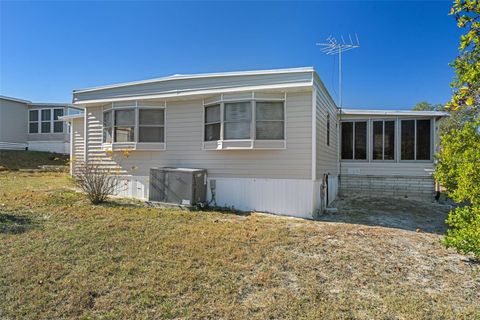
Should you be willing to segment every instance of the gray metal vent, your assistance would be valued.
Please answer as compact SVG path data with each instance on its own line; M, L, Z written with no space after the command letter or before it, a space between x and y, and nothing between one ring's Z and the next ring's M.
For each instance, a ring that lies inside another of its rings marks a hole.
M206 202L207 176L207 171L203 169L177 168L163 167L165 168L150 168L150 175L149 200L154 201L177 204L184 205L193 205Z

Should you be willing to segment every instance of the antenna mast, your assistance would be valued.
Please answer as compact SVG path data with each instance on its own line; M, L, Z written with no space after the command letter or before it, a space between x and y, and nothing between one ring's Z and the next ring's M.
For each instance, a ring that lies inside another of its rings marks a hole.
M326 43L316 43L316 45L322 47L321 51L328 55L333 55L338 54L339 60L339 96L338 100L340 112L342 108L342 53L354 49L361 47L359 42L358 37L355 33L355 42L350 35L348 36L349 40L346 43L342 35L341 37L341 41L337 41L336 37L329 36Z

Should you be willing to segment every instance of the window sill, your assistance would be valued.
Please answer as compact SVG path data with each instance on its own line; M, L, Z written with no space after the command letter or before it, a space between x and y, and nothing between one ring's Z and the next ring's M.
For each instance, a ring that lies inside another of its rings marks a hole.
M255 140L247 139L245 140L227 140L207 141L203 142L203 150L282 150L286 149L286 140Z
M122 143L119 142L115 143L103 143L101 148L105 151L122 151L126 150L145 151L161 151L166 150L166 146L165 143L153 143L141 142L143 143L128 142Z

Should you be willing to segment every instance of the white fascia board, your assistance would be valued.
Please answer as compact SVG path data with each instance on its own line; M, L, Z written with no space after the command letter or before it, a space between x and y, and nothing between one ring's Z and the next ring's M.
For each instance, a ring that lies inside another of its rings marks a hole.
M302 67L300 68L274 69L268 70L241 71L233 72L208 73L198 74L178 74L170 76L163 77L145 80L122 83L110 85L87 88L83 89L73 90L73 93L81 93L115 88L157 82L161 82L173 80L179 80L190 79L203 78L222 77L235 76L258 75L283 74L294 73L310 72L314 72L314 67Z
M86 100L74 102L74 105L81 106L91 104L115 102L137 100L164 99L179 98L184 97L193 98L198 96L236 92L268 90L297 89L312 89L312 83L301 82L301 83L266 85L258 86L240 87L221 89L211 89L185 92L185 91L171 93L167 93L151 95L129 95L124 97Z
M60 120L65 121L69 121L74 119L83 118L84 118L84 114L77 114L73 115L67 115L58 117Z
M440 117L446 117L450 116L448 112L434 111L420 111L398 110L366 110L346 109L342 109L341 114L344 115L372 115L395 116L417 116Z
M26 104L30 104L31 102L31 101L15 98L2 95L0 95L0 99L8 100L10 101L22 103Z
M30 103L27 105L32 106L43 106L47 107L51 106L66 107L72 107L77 108L70 103L52 103L44 102L46 103L41 102L43 103Z

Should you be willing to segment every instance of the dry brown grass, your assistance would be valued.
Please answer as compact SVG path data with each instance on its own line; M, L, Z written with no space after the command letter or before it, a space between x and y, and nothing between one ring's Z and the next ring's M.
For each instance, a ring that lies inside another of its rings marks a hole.
M51 319L56 318L151 319L190 318L251 319L280 318L339 319L467 319L480 318L480 267L466 258L442 247L436 234L357 224L307 221L256 214L244 216L218 212L187 212L175 210L146 208L134 202L117 201L97 206L90 205L83 195L71 192L68 177L57 173L0 173L0 319L29 318Z

